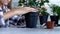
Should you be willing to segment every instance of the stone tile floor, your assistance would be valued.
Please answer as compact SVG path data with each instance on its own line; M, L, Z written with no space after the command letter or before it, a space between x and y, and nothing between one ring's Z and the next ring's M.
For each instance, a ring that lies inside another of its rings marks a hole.
M53 29L49 29L37 28L16 28L9 27L5 28L0 28L0 34L60 34L60 27L56 27Z

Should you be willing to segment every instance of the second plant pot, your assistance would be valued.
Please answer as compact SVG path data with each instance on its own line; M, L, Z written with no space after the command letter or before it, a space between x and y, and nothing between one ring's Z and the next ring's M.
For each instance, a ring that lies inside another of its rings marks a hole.
M26 26L28 28L36 28L38 17L38 12L33 12L25 14Z
M40 21L40 25L42 25L47 22L48 15L44 16L39 16Z

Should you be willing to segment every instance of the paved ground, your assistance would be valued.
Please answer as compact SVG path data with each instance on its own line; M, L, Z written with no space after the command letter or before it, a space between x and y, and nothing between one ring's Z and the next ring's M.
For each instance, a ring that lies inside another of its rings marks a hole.
M56 27L53 29L48 29L36 28L14 28L8 27L10 28L0 28L0 34L60 34L60 27Z

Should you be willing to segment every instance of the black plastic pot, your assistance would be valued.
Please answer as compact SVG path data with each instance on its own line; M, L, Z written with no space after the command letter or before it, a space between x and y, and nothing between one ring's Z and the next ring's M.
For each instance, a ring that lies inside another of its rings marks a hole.
M55 25L58 25L58 22L59 16L49 16L51 17L51 21L55 21Z
M48 15L46 16L39 16L40 21L40 25L42 25L47 22Z
M26 26L28 28L36 28L38 17L38 12L33 12L25 14Z

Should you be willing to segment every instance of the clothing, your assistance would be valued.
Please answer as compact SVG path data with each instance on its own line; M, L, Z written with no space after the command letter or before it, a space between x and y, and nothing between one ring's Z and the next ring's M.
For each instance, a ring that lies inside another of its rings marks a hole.
M3 11L0 7L0 27L1 25L4 26L5 24L5 22L3 16Z
M21 19L23 19L24 21L25 17L21 15L20 17L20 15L16 15L6 20L4 20L3 16L3 12L6 12L11 11L6 7L8 6L4 5L3 8L0 9L0 25L6 25L6 26L10 24L8 23L16 23ZM16 21L17 22L14 21L15 19Z

